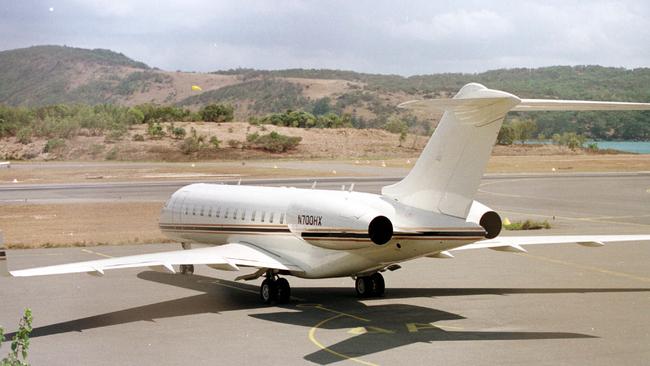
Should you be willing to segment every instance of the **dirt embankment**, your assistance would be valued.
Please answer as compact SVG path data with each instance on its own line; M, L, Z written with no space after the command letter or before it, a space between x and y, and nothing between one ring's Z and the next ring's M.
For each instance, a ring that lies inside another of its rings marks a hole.
M410 158L417 157L428 141L427 136L409 134L404 141L400 141L399 135L376 129L308 129L281 127L270 125L257 126L242 122L224 123L196 122L176 122L174 126L184 128L189 136L192 130L196 130L197 135L205 137L206 145L197 152L186 154L181 151L182 139L175 139L169 136L156 139L147 136L146 125L135 126L119 140L112 140L105 136L87 136L82 134L66 141L63 146L59 146L51 151L45 152L47 139L33 138L29 144L21 144L14 138L7 138L0 140L0 159L11 160L68 160L97 161L112 160L135 161L183 161L206 160L288 159L375 159ZM242 147L248 134L257 133L263 135L274 131L284 135L302 137L298 148L281 153L273 153L262 150ZM573 151L565 147L550 145L513 145L511 146L496 146L493 152L493 156L552 155L583 155L592 153L581 149ZM207 142L214 136L221 140L218 149ZM135 141L136 136L142 136L144 141Z
M14 138L3 139L0 145L0 159L23 160L85 160L174 161L252 159L259 158L289 158L312 159L364 158L404 157L417 155L428 139L423 136L410 135L400 144L399 135L376 129L307 129L280 127L270 125L258 126L237 122L232 123L176 122L174 126L184 128L189 136L194 128L198 136L205 136L206 145L196 153L184 154L181 149L182 140L167 136L157 139L150 138L146 132L146 125L136 126L119 140L112 141L104 136L78 136L65 141L65 145L52 152L44 152L47 139L34 139L28 144L21 144ZM262 150L241 147L248 134L256 133L263 135L273 131L285 135L302 137L301 141L297 148L283 153L273 153ZM214 135L221 141L218 148L207 143ZM144 141L134 141L137 135L144 137Z

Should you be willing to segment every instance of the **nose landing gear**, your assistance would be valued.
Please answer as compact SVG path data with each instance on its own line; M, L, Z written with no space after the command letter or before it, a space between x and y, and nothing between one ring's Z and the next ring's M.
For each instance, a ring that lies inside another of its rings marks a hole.
M279 304L285 304L290 301L291 291L289 283L285 278L279 278L276 274L271 271L267 271L265 280L262 283L260 287L260 298L264 304L278 303Z

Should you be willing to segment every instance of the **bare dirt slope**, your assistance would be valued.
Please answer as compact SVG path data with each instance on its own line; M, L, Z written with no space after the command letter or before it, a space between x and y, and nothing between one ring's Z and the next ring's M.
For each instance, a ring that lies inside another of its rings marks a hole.
M427 140L425 136L409 135L400 147L399 135L376 129L305 129L275 126L271 125L256 126L241 122L227 123L187 122L176 122L175 126L184 128L189 135L194 128L199 136L204 136L206 142L215 135L221 142L219 149L207 144L198 153L184 154L180 148L182 141L167 136L160 139L152 139L146 135L146 125L135 126L121 140L109 141L105 136L77 136L67 141L65 147L52 153L43 153L47 141L43 139L34 139L30 144L21 144L13 137L3 139L0 145L0 155L17 160L27 159L36 160L149 160L178 161L204 159L220 160L228 159L275 158L333 158L369 158L402 157L416 155L423 147ZM297 136L303 139L296 149L281 153L272 153L257 149L242 147L246 140L247 134L258 133L262 135L273 131L289 136ZM144 141L133 141L136 135L144 136Z

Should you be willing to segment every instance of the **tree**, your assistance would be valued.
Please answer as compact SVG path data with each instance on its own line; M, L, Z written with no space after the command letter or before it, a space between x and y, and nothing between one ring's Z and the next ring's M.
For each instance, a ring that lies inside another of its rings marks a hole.
M497 139L497 144L502 145L512 145L516 138L514 128L508 124L503 124L498 134Z
M330 98L329 97L325 97L319 99L314 102L312 110L313 115L317 116L321 116L326 114L330 112L331 110L330 102Z
M514 129L514 133L515 139L521 141L522 145L527 140L531 139L534 135L537 130L537 125L533 120L527 119L526 120L514 119L510 125Z
M199 112L200 116L203 121L218 122L231 122L234 118L234 110L231 105L215 104L209 104L202 108Z
M405 130L401 132L399 138L399 146L401 147L404 142L405 142L407 135L406 131Z
M408 127L406 123L398 117L394 115L390 117L389 117L387 121L384 125L383 128L388 131L392 133L401 134L402 132L406 132L408 131Z

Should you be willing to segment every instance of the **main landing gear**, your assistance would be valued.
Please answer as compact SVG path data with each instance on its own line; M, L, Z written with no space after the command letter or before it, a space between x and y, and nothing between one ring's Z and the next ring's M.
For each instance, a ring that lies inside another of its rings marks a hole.
M181 274L186 275L192 275L194 272L194 265L180 265L179 268Z
M379 297L383 295L385 291L385 282L383 276L378 272L377 272L369 276L357 276L355 283L355 289L358 297L363 298L375 297Z
M284 304L290 302L291 291L289 283L285 278L280 278L272 271L267 271L265 278L260 287L260 296L263 303L270 304L274 302L280 304Z

